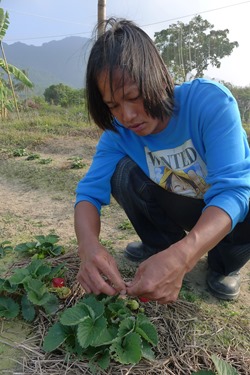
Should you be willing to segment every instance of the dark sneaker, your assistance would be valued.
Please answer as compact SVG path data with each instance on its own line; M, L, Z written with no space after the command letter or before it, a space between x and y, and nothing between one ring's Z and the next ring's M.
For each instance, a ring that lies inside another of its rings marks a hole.
M159 250L155 250L147 248L142 242L133 242L128 244L124 252L124 256L130 260L130 261L137 262L142 262L147 259L151 256L159 252Z
M238 296L240 292L240 284L241 280L240 273L241 272L237 271L232 272L226 276L214 271L210 270L208 272L207 278L207 282L210 292L216 297L220 299L227 300L235 300Z

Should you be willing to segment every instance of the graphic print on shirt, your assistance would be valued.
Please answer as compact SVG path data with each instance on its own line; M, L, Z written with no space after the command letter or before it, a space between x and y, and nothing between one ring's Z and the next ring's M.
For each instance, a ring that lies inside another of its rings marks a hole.
M153 152L146 147L145 148L146 159L149 170L149 175L151 179L162 187L171 192L181 195L202 199L204 194L209 187L205 180L207 173L206 165L205 164L196 150L193 145L192 140L188 140L183 144L175 148L163 150L160 150Z

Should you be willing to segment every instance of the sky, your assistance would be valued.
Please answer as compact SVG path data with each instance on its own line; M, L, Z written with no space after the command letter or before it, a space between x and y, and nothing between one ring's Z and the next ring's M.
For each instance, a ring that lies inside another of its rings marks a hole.
M249 18L250 12L250 1L230 0L114 0L106 0L106 17L112 16L125 18L135 21L153 39L155 33L167 28L171 25L180 21L186 24L194 17L199 14L213 25L215 30L229 29L228 37L231 42L235 41L239 42L239 47L234 49L231 55L222 59L220 69L210 68L206 73L207 77L228 82L238 86L250 86L249 46L250 26ZM0 6L9 13L10 24L3 42L10 44L19 41L26 44L39 46L52 40L59 40L69 36L79 36L91 38L97 19L97 0L0 0Z

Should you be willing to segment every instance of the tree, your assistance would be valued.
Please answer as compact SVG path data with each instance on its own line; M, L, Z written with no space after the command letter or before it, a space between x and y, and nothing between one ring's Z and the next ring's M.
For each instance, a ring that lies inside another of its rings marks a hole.
M83 89L79 90L74 89L68 86L61 83L57 85L53 85L49 86L44 92L44 95L45 101L49 103L49 104L60 105L63 107L67 107L71 105L78 105L83 104L84 100L84 91Z
M250 122L250 86L241 87L232 85L231 83L226 82L222 82L224 85L228 87L234 96L237 101L239 108L239 109L241 116L242 122L246 124Z
M216 68L220 68L221 64L220 60L224 57L230 55L235 47L239 46L238 41L230 42L227 36L229 32L229 29L213 31L214 26L204 19L199 15L195 17L187 24L178 21L177 24L173 24L167 29L155 33L155 43L161 54L163 59L168 67L174 78L177 83L180 83L186 80L203 76L209 65L215 66Z

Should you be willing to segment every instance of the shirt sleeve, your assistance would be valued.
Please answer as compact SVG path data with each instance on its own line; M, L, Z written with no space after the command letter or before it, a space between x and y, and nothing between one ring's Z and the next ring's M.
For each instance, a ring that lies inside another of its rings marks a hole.
M98 143L92 163L87 173L78 184L76 190L76 199L75 206L81 201L87 201L93 204L97 209L100 214L102 204L107 206L110 202L111 190L111 178L119 161L125 154L119 149L118 145L117 134L110 131L105 131L102 135Z
M210 187L204 195L206 206L216 206L224 210L232 219L232 230L237 223L244 220L249 208L250 184L250 158L249 147L245 131L243 129L237 103L229 90L219 85L210 85L210 87L206 87L200 95L200 112L201 119L200 123L202 128L201 134L204 150L208 174L206 180Z

